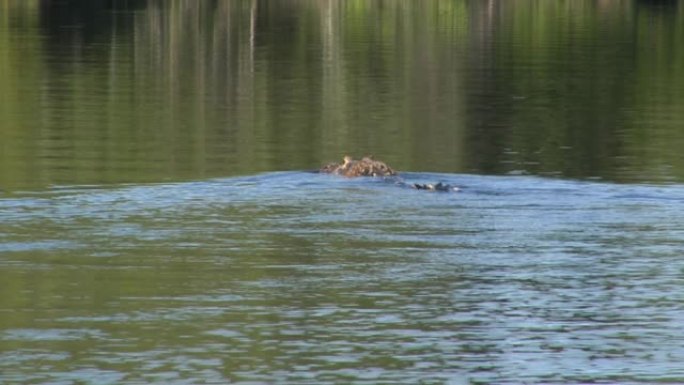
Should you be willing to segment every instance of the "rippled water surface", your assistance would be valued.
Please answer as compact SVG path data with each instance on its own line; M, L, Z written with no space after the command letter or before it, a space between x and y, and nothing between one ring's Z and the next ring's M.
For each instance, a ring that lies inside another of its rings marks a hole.
M674 0L202 0L0 0L0 385L393 384L684 384L684 3ZM372 154L398 170L407 183L447 183L463 187L457 194L417 191L391 180L344 178L309 172L344 155Z
M682 258L684 191L681 187L612 185L525 177L485 177L447 174L405 174L411 181L440 180L464 186L461 193L432 193L410 189L380 180L347 180L313 173L287 172L177 184L59 189L0 201L2 254L0 274L2 292L14 294L0 298L0 380L4 383L157 383L161 384L206 383L488 383L615 381L622 383L684 382L684 348L681 327L684 316L684 262Z

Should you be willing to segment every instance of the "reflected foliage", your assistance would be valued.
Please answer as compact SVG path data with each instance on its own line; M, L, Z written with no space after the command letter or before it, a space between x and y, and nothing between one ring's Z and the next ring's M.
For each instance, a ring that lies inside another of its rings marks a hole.
M195 179L285 169L313 169L344 154L373 154L402 170L489 173L517 172L580 178L596 177L616 181L684 181L684 162L681 158L684 84L684 12L678 2L617 0L541 2L526 1L426 1L296 0L272 2L255 0L211 1L172 0L20 1L2 0L0 22L0 183L7 190L62 184L84 184Z

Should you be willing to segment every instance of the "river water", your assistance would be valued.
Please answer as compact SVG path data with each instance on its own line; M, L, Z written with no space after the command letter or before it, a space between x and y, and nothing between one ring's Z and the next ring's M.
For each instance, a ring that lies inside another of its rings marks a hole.
M676 1L310 1L0 1L0 384L431 384L596 383L645 384L684 382L684 157L684 48L684 7ZM374 154L398 169L406 182L460 185L458 194L416 191L389 180L341 178L309 172L346 154Z

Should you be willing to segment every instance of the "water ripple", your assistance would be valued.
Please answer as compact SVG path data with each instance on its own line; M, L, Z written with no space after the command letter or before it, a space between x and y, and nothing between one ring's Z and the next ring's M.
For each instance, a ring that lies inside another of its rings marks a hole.
M94 381L105 383L249 383L408 383L511 382L664 382L684 379L680 326L684 311L679 288L684 284L684 265L680 259L684 222L680 217L684 193L682 186L617 185L516 176L504 177L418 173L405 173L406 180L440 180L463 186L461 194L420 192L375 179L351 180L295 171L176 184L61 188L41 194L0 200L2 284L13 294L0 301L3 381ZM64 344L74 344L84 355L66 354ZM30 374L19 367L42 367Z

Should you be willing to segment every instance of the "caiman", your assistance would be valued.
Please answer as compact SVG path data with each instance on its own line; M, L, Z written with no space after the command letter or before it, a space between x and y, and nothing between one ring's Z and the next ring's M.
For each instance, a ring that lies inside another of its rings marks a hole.
M372 156L367 156L357 161L348 155L343 157L343 163L329 163L320 168L318 172L338 175L351 178L364 176L369 177L379 177L391 179L400 185L410 187L414 189L447 192L452 192L461 190L457 187L441 182L434 184L407 183L397 175L399 174L384 162L373 159Z

